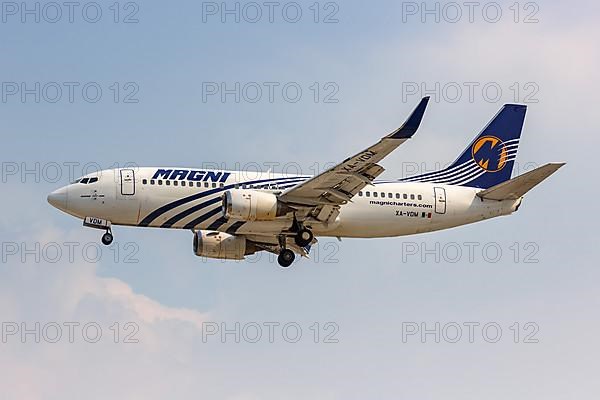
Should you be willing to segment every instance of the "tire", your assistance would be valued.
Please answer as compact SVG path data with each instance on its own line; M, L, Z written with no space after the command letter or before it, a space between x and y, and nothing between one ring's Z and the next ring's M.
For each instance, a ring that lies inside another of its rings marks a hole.
M113 236L110 232L106 232L105 235L104 233L101 240L103 244L108 246L109 245L113 242Z
M301 247L305 247L311 243L312 243L314 236L313 234L310 230L306 229L301 229L303 230L298 231L294 238L296 244Z
M283 249L280 253L278 257L278 262L281 267L286 268L288 267L294 262L295 256L294 252L288 249Z

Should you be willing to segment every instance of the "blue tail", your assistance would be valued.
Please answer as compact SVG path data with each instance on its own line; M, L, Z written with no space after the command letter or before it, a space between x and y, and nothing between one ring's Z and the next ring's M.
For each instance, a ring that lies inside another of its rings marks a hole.
M407 182L425 182L466 186L486 189L510 179L518 148L519 141L526 112L526 105L506 104L471 143L459 157L448 167L439 171L402 179Z

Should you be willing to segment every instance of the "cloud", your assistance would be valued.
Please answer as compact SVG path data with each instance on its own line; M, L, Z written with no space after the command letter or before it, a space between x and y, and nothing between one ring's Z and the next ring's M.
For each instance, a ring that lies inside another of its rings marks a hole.
M167 388L176 383L180 385L188 379L184 371L161 382L151 381L146 377L168 376L171 369L180 369L191 361L189 350L199 340L203 323L209 315L187 308L169 307L133 290L130 285L116 278L99 276L98 271L104 260L86 258L82 250L85 246L95 252L94 239L79 227L72 230L65 230L52 226L47 217L43 228L17 234L5 232L1 235L4 259L0 271L0 311L4 340L0 344L0 379L4 399L32 400L54 398L92 398L163 398L168 395ZM35 225L27 216L21 215L21 225ZM65 243L77 243L71 256ZM60 249L61 255L57 260L56 249Z

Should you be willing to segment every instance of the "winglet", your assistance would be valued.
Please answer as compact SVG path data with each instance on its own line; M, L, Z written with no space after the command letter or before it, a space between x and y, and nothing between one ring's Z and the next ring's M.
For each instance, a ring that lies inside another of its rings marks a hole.
M386 138L397 139L406 139L412 137L417 130L421 122L430 97L426 95L420 102L415 109L402 126L387 136Z

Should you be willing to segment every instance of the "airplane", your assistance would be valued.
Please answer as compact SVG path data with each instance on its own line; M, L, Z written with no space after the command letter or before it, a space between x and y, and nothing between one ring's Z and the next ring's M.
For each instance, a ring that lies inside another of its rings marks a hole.
M240 260L261 250L277 254L280 267L289 267L298 255L308 257L317 236L343 238L371 238L403 236L451 228L513 213L518 210L526 193L566 163L549 163L511 179L526 111L526 105L505 104L453 163L440 170L394 180L375 180L385 171L379 162L414 135L420 126L430 97L424 97L401 127L384 137L373 145L315 176L266 173L255 173L250 177L243 171L232 171L169 167L120 168L95 172L84 176L48 195L47 200L55 208L83 220L83 225L103 230L102 243L109 246L113 240L112 225L192 230L193 234L193 250L196 255L215 259Z

